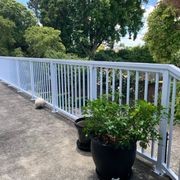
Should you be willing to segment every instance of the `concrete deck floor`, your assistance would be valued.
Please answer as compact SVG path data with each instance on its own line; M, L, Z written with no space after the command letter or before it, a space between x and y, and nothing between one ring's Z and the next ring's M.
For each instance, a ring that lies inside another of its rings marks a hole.
M35 110L33 103L29 98L21 93L17 93L15 89L11 88L0 82L0 180L96 180L95 167L90 153L84 153L77 150L76 147L77 132L72 122L56 114L54 114L47 108L40 110ZM168 179L164 177L159 177L154 174L151 166L137 159L133 168L134 174L132 179L137 180L149 180Z

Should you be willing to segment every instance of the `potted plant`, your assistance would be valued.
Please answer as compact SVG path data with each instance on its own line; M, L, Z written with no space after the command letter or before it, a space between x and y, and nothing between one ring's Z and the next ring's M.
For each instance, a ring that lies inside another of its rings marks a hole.
M75 125L77 129L78 133L78 139L76 143L78 148L79 149L85 151L90 152L90 148L91 140L89 136L86 136L86 135L84 131L85 123L87 119L86 117L86 120L83 116L82 118L80 118L75 121Z
M96 171L100 179L109 180L113 178L119 178L124 180L130 178L132 173L132 167L135 160L136 152L136 144L138 140L141 147L146 148L148 143L150 139L156 140L160 138L160 136L156 127L158 126L162 113L161 108L157 107L152 104L142 100L135 103L136 104L131 106L125 105L120 105L116 102L110 101L105 97L103 97L92 101L89 101L84 109L84 115L91 115L86 122L85 127L85 132L88 136L91 135L91 150L93 159L96 166Z

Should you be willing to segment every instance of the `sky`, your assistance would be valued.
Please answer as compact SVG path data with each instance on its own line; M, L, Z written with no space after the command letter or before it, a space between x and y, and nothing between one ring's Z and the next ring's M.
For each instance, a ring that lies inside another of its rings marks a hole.
M147 19L150 13L153 11L154 7L156 4L158 0L149 0L148 4L147 4L144 6L145 10L145 11L143 19L144 25L139 32L135 41L131 40L130 40L128 35L123 38L122 37L120 42L116 44L117 47L119 43L123 43L126 46L131 46L131 47L133 46L142 45L144 44L143 37L145 33L146 33L148 28L147 25ZM19 2L25 5L27 4L28 0L16 0Z

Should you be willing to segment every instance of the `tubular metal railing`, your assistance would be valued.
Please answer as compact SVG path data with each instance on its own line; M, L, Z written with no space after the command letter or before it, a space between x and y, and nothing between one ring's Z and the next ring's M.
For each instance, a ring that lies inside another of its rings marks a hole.
M95 99L104 94L112 94L112 100L114 100L114 94L118 92L121 98L119 98L119 104L124 103L129 104L134 102L135 100L142 99L152 102L156 105L161 105L165 107L168 113L170 111L170 120L164 118L161 121L159 127L162 138L159 142L150 141L150 146L147 150L138 148L138 154L152 162L155 166L155 172L161 175L165 173L173 179L178 179L178 177L171 167L171 158L173 134L173 128L177 90L177 84L180 79L180 69L172 65L164 64L127 63L123 62L106 62L69 60L60 60L31 58L7 57L0 57L0 79L12 86L32 96L32 99L39 97L43 98L52 107L54 112L58 111L73 119L76 119L81 116L82 108L86 104L87 100Z

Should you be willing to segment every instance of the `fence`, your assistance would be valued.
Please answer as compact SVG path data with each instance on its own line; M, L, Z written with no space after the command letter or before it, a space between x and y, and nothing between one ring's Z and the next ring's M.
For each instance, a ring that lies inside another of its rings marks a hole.
M162 119L159 127L162 138L159 142L150 141L150 146L147 150L143 149L138 149L139 155L151 161L155 166L156 173L161 174L165 173L173 179L178 179L178 177L172 169L171 166L171 152L173 136L173 128L175 109L177 83L180 79L180 69L172 65L160 64L131 63L115 62L80 61L78 60L54 60L50 59L28 58L0 57L0 79L5 82L21 91L26 93L32 96L32 99L39 97L43 98L52 107L54 112L58 111L74 119L76 119L81 116L82 108L86 104L87 100L95 99L104 94L112 94L112 100L114 100L114 94L118 92L121 98L119 98L119 104L124 103L129 104L134 102L134 100L143 99L152 102L156 105L163 105L170 114L170 120Z

